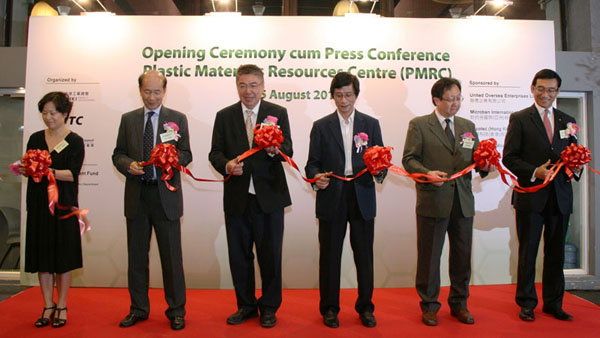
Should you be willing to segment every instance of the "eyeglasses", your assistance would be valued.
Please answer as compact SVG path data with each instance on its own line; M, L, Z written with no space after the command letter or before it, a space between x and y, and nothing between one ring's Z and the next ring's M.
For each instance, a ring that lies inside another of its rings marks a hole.
M444 101L451 103L456 102L462 102L464 99L464 97L460 96L455 96L457 97L452 97L446 98L442 97L441 99Z
M356 96L354 92L350 92L342 93L338 92L333 94L334 99L338 99L339 100L343 98L350 99Z
M262 82L254 82L250 83L238 83L237 85L238 89L243 90L249 89L254 90L258 89L262 84Z
M533 89L535 89L535 91L541 94L545 92L551 95L555 95L560 90L557 88L546 88L542 86L537 86Z

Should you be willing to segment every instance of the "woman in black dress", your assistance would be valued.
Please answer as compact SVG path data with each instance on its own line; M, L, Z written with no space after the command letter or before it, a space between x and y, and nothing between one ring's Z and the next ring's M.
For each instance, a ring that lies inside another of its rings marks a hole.
M50 324L54 327L61 327L66 324L67 314L67 296L71 281L71 270L82 268L81 236L77 216L62 220L58 218L72 211L56 207L54 216L50 214L48 204L48 181L45 177L40 183L35 183L30 176L27 187L27 219L25 261L25 272L38 273L39 282L45 304L41 317L35 322L35 327L43 327ZM51 170L56 178L59 194L58 205L63 206L78 207L78 178L84 159L84 143L80 136L70 131L66 124L73 104L66 93L58 92L50 92L39 101L38 107L47 128L31 135L27 144L27 149L49 150L52 160ZM56 283L58 298L56 303L53 298L53 288Z

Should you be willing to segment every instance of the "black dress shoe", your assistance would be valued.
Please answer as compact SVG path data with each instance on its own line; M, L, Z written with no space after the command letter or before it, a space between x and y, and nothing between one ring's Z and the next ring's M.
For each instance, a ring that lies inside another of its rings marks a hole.
M258 315L258 313L256 309L251 309L241 308L236 312L228 317L226 323L232 325L237 325L243 323L246 319L259 316Z
M323 322L325 326L332 328L338 328L339 326L339 320L337 314L332 310L328 310L323 317Z
M460 309L456 310L451 310L451 315L456 318L461 322L465 324L474 324L474 319L471 314L467 309Z
M555 310L543 309L543 312L547 314L549 314L555 317L556 319L564 321L571 321L573 320L573 316L560 309Z
M377 324L377 322L372 312L368 311L362 312L359 316L363 326L370 328L375 327Z
M436 312L430 311L424 311L422 315L422 321L425 325L430 326L437 326L438 324L437 316Z
M533 309L523 307L520 312L519 314L519 318L524 321L531 322L535 321L535 317Z
M184 317L180 316L176 316L172 318L170 318L170 325L172 330L182 330L184 327L185 329L185 321Z
M119 326L124 328L133 326L134 325L139 321L143 321L147 319L147 317L143 317L135 314L133 313L129 313L119 324Z
M274 327L277 323L277 319L274 311L267 310L260 313L260 325L265 328L269 328Z

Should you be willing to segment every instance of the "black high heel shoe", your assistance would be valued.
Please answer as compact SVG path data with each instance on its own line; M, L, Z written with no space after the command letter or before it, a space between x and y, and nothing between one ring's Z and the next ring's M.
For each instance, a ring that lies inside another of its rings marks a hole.
M67 324L67 319L61 319L60 316L61 312L65 311L66 313L67 309L66 307L63 308L56 308L54 318L52 322L52 327L55 328L59 328Z
M51 306L53 307L44 307L40 318L37 319L35 323L34 322L35 327L39 328L47 326L52 321L56 309L56 305ZM49 316L50 317L44 317L44 316L48 310L52 310Z

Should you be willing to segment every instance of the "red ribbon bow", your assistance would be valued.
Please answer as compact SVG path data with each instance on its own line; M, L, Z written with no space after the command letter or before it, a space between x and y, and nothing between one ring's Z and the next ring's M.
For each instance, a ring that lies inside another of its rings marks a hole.
M43 177L47 177L48 181L49 181L47 189L49 208L50 213L54 216L55 207L58 202L58 189L55 178L50 168L52 164L52 159L48 150L30 149L23 156L21 160L21 164L25 170L24 175L32 178L35 183L40 183Z

